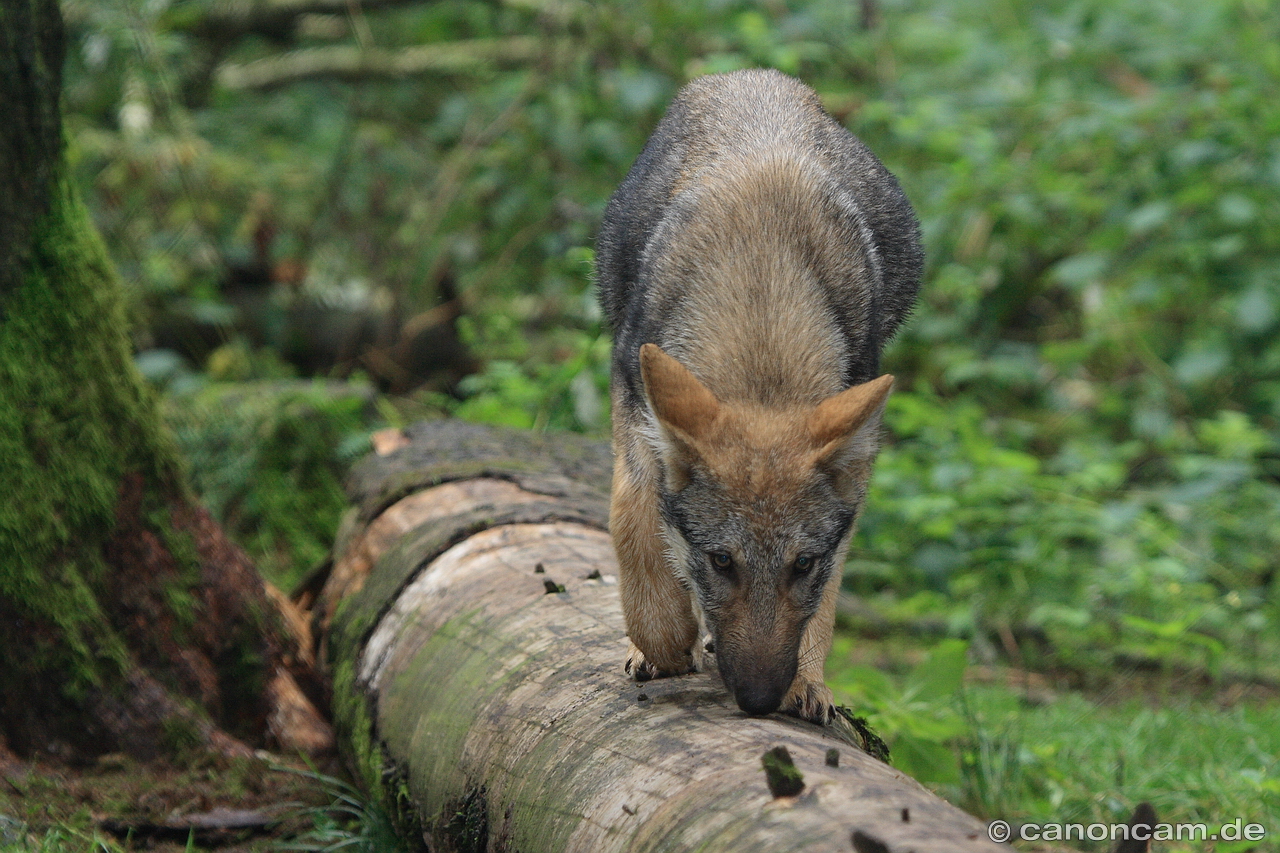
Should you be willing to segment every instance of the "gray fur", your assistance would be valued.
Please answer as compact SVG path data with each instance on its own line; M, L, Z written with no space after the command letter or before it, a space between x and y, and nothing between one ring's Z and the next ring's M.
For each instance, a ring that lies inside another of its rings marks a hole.
M700 335L685 310L693 283L688 269L664 270L662 260L715 197L719 180L763 156L789 158L816 172L822 196L801 203L822 202L842 238L845 266L862 274L856 279L825 278L822 283L823 310L830 316L832 333L843 340L839 371L842 388L877 376L880 351L912 307L924 265L918 223L897 181L860 141L823 112L816 94L801 83L774 70L750 70L698 78L681 89L606 209L597 241L596 264L600 302L615 336L614 381L622 387L619 401L628 409L642 405L637 362L639 346L652 341L681 360L719 396L729 396L699 372L696 354L689 354L687 341ZM773 234L748 235L768 248L789 244L798 252L805 252L803 223L781 221ZM760 306L758 318L763 325L790 306Z

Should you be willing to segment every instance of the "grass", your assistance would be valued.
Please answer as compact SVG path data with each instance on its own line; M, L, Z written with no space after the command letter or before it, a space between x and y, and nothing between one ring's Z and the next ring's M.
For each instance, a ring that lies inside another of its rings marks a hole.
M1124 823L1138 802L1150 801L1162 823L1206 823L1211 834L1236 820L1263 825L1267 840L1241 844L1169 841L1157 848L1168 852L1274 850L1280 835L1280 702L1274 690L1238 685L1192 685L1174 674L1112 673L1107 688L1085 691L1058 688L1051 676L963 664L964 644L948 640L929 647L908 639L860 640L842 634L828 663L828 676L839 701L850 703L889 741L895 764L920 779L947 799L985 820L1004 820L1013 825L1060 823ZM1071 840L1070 849L1107 850L1110 843ZM1053 849L1028 843L1017 845L1026 850Z
M213 758L184 767L137 764L122 756L106 756L94 766L73 770L38 764L5 766L0 787L0 853L120 853L141 848L166 853L214 849L236 853L267 853L271 851L350 851L354 853L396 853L406 848L396 837L388 815L341 778L295 763ZM229 831L200 844L194 834L146 837L164 820L219 808L258 810L274 817L266 832L237 834ZM136 836L122 838L104 831L104 819L136 828Z
M1124 699L1115 703L1074 693L1062 694L1048 703L1031 705L1007 686L967 687L962 700L972 724L971 734L961 741L965 770L963 783L944 791L958 803L991 818L1089 823L1123 821L1139 801L1151 801L1162 821L1217 825L1237 819L1266 825L1274 839L1280 827L1280 703L1241 701L1227 708L1186 695Z
M116 853L123 850L111 837L102 835L95 831L87 832L61 826L52 828L41 834L32 834L26 825L5 820L0 823L0 850L4 853L80 853L87 850L96 853Z

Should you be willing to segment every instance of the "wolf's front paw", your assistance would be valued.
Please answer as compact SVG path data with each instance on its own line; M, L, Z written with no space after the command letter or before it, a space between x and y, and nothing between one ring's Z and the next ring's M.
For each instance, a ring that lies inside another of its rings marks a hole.
M833 696L832 691L821 681L809 681L799 675L782 702L781 708L783 712L820 725L826 725L834 717Z
M633 643L629 641L627 654L624 665L624 672L638 682L644 682L652 679L686 674L695 671L692 659L687 651L683 656L684 661L665 668L659 666L648 660L642 651Z

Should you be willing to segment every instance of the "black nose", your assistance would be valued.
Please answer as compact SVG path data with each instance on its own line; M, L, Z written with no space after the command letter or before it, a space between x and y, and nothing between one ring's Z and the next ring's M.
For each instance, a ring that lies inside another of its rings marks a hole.
M742 711L751 716L762 716L774 712L780 707L785 691L769 685L743 685L736 690L734 694L737 705Z

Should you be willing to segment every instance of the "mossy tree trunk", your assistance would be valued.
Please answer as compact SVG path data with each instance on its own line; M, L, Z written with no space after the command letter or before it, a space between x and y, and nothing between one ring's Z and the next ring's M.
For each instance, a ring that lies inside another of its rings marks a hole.
M6 0L0 7L0 275L0 555L0 749L82 758L114 750L147 757L184 748L210 748L233 753L270 740L271 731L284 745L323 748L326 728L302 690L314 682L307 650L288 629L283 608L244 556L192 499L152 395L133 367L119 283L67 174L59 105L64 40L57 0Z
M983 825L852 743L875 747L875 737L853 726L823 728L780 715L745 718L713 672L633 684L621 672L626 643L616 584L616 565L606 529L609 450L574 436L543 436L444 421L411 427L390 444L395 450L360 463L351 479L356 505L341 528L331 572L315 604L334 676L335 716L341 742L369 788L386 798L410 835L420 835L432 852L597 853L655 851L916 851L920 853L993 853L1004 848L989 841Z

